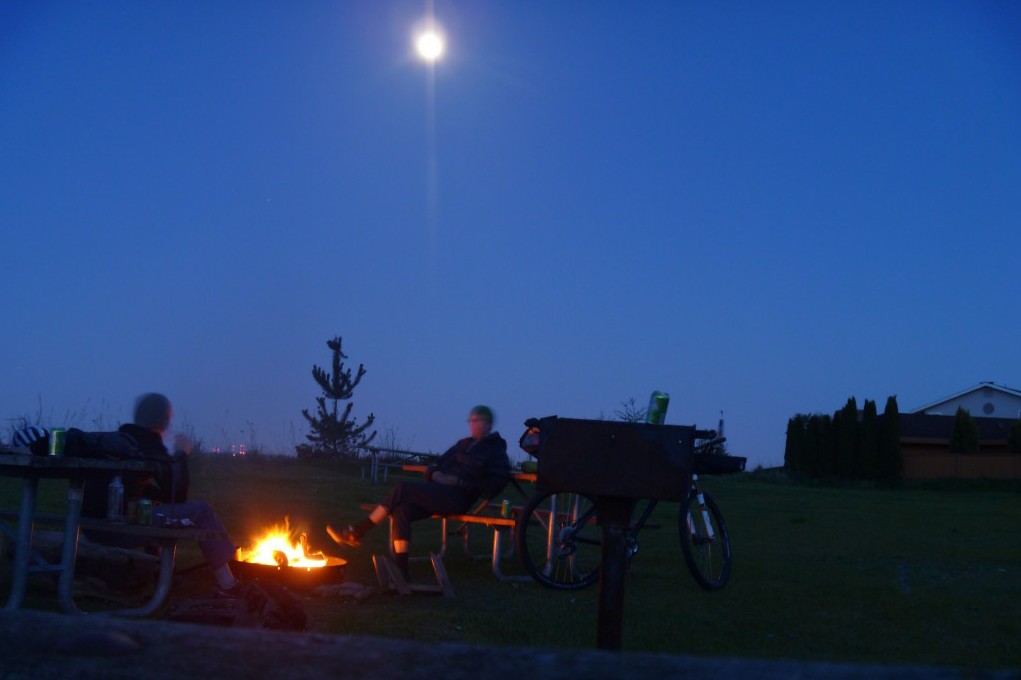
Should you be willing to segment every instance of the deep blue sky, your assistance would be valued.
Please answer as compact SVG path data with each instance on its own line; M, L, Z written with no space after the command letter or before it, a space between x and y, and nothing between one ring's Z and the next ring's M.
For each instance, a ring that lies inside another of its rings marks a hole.
M324 340L341 333L351 358L369 370L354 399L358 416L372 412L414 449L442 449L465 431L465 412L477 401L493 405L506 438L516 440L524 417L551 414L593 418L658 388L672 393L668 422L711 426L724 409L733 450L765 465L781 461L786 419L796 411L835 410L849 396L898 399L908 409L985 380L1021 386L1021 6L1012 2L646 2L439 2L435 11L450 43L429 97L428 69L410 56L411 30L423 17L423 2L5 2L0 5L0 228L3 236L0 419L42 411L47 424L116 424L143 390L164 390L177 405L179 425L194 428L209 446L244 440L283 450L305 432L299 412L314 402L310 365L328 361Z

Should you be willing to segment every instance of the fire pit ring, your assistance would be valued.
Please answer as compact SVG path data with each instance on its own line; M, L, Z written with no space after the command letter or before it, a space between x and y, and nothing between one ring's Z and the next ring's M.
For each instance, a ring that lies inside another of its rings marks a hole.
M345 580L347 560L338 557L326 556L326 565L314 567L282 566L235 560L229 562L231 570L243 580L263 580L277 583L292 590L307 591L319 586L339 584Z

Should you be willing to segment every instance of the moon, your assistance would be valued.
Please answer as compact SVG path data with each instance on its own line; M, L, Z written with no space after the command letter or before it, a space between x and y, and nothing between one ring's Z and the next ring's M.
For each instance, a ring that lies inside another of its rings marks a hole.
M415 48L420 58L427 62L432 63L437 61L442 57L445 46L443 37L435 31L429 30L419 34L415 41Z

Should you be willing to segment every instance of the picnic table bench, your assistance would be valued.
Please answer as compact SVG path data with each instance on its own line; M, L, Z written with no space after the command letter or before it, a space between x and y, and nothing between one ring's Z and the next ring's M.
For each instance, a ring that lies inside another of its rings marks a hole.
M159 610L169 594L173 576L177 540L202 540L220 537L219 533L200 530L193 527L165 527L115 522L81 516L84 482L88 476L157 471L158 462L138 459L102 459L59 456L40 456L0 453L0 476L23 479L19 509L0 509L0 531L14 542L14 563L10 595L4 608L9 611L18 609L24 601L28 576L33 573L55 574L58 579L57 589L59 606L67 613L84 614L77 606L71 594L80 529L143 537L159 549L159 575L154 594L147 603L139 607L101 612L105 614L133 617L147 617ZM60 561L51 564L31 546L35 523L63 525L64 535ZM67 502L64 513L36 512L38 482L43 479L68 479ZM18 521L16 532L4 520L14 520Z

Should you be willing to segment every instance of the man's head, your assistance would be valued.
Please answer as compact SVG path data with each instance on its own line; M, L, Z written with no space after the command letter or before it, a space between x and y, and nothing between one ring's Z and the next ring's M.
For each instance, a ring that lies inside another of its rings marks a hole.
M478 405L471 409L468 420L469 425L472 438L478 440L488 435L492 430L494 419L493 411L488 407L484 405Z
M165 395L157 393L147 393L138 398L135 403L133 424L161 434L168 430L172 415L171 403Z

